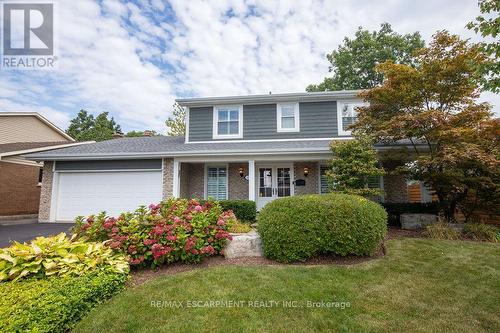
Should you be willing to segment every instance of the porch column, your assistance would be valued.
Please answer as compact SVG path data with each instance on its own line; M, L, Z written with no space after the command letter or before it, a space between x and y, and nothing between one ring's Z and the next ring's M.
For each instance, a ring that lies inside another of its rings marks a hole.
M249 200L255 201L256 200L255 193L255 161L253 160L249 160L248 163L248 181L249 191L248 189L249 196Z
M174 159L173 164L173 192L172 194L174 198L179 198L180 196L180 163L178 160Z

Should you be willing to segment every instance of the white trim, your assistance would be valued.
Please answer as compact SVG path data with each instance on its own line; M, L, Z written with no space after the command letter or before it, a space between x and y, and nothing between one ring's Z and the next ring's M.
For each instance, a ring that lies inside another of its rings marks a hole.
M248 172L249 200L256 201L256 189L254 183L255 185L255 160L249 160L248 163Z
M172 194L174 198L179 198L180 196L180 163L177 159L173 159L173 187Z
M54 149L70 147L75 146L92 143L95 143L95 141L86 141L84 142L78 142L63 144L56 145L50 146L46 146L35 148L21 150L5 152L4 153L0 153L0 157L19 155L37 152L40 152Z
M234 139L243 138L243 105L218 105L213 107L213 131L212 135L213 139ZM218 112L219 108L238 108L238 134L218 134Z
M185 143L188 143L189 141L189 127L190 113L190 109L189 107L185 107L186 111L186 116L185 133Z
M215 163L226 162L234 163L239 162L248 162L249 160L262 161L280 162L282 163L286 161L320 161L325 160L332 156L330 152L326 152L321 154L291 154L289 153L285 155L270 154L268 155L256 155L244 154L232 156L218 156L208 157L200 156L180 157L177 159L181 162L187 162L185 163L194 162L192 163L199 162Z
M338 135L346 136L350 136L352 135L352 131L343 129L342 114L342 108L345 104L349 104L353 105L353 108L368 105L362 101L358 99L359 100L352 99L354 100L349 100L345 99L347 100L338 100L337 103L337 123Z
M229 164L227 163L223 164L205 163L204 166L204 200L208 199L208 168L220 168L224 167L226 170L226 178L227 176L226 183L226 200L230 199L229 198Z
M266 104L282 102L313 101L327 101L345 98L355 99L362 90L344 90L340 91L310 92L274 94L249 95L237 96L208 97L176 99L177 103L182 106L189 106L193 107L204 106L212 106L215 104L243 104L247 105L254 104Z
M158 169L156 168L154 169L106 169L86 170L82 169L78 170L57 170L57 172L62 173L86 173L107 172L131 172L152 171L162 171L162 169Z
M21 158L23 157L15 156L0 157L0 161L7 163L11 163L14 164L31 166L36 167L41 167L43 164L40 162L32 161Z
M276 111L277 119L277 132L300 132L300 117L299 104L300 103L297 102L293 103L278 103L277 106L277 113ZM283 128L282 125L282 107L285 106L291 106L293 107L294 119L294 127L292 128Z
M62 130L40 114L36 112L0 112L0 116L34 116L36 117L46 125L67 139L74 142L75 141L77 141Z
M355 138L351 136L347 137L343 136L345 137L337 137L315 138L308 138L286 139L263 139L241 140L229 140L219 141L221 140L213 141L192 141L186 143L188 144L211 143L236 143L259 142L280 142L303 141L320 141L343 140L349 140Z

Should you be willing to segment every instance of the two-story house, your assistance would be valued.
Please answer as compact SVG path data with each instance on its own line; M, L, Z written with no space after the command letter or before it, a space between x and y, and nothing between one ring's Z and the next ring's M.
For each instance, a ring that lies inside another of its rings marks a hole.
M356 120L355 107L363 103L357 96L358 91L339 91L333 92L279 94L179 99L178 103L187 109L187 128L185 137L156 137L124 138L31 154L27 158L45 162L39 218L43 221L68 221L79 215L86 215L104 210L114 216L123 211L132 210L141 204L147 205L171 196L187 198L247 199L256 201L258 209L276 198L309 193L323 193L328 190L325 174L327 162L332 156L328 146L332 140L348 140L352 138L348 126ZM385 189L385 201L407 201L406 180L398 176L386 176L372 182L369 186L379 186Z

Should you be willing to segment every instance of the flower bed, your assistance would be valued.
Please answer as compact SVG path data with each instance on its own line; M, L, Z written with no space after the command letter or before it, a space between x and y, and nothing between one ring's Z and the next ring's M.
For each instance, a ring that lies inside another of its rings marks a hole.
M227 232L236 219L231 211L224 212L220 205L214 201L207 201L202 204L195 200L177 199L172 198L157 204L153 204L148 207L141 207L132 213L123 213L118 217L108 217L104 212L87 218L78 217L73 232L80 238L94 241L101 240L108 240L111 248L120 253L126 253L129 257L129 263L134 266L157 266L164 263L181 262L199 262L205 257L221 253L228 239L232 236Z

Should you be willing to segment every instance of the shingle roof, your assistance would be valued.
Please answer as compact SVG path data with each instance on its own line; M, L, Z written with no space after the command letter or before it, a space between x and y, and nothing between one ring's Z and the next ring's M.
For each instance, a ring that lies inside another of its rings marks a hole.
M27 150L37 148L46 147L50 146L61 145L69 143L68 141L58 141L54 142L20 142L12 143L0 144L0 153L4 153L11 152Z
M38 160L73 159L84 158L117 158L121 157L126 158L184 156L198 156L219 154L236 153L246 154L251 153L295 153L304 152L315 153L328 152L330 140L274 141L244 142L184 143L184 137L177 137L158 136L152 137L122 138L109 140L90 144L58 149L25 155L27 159Z

